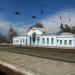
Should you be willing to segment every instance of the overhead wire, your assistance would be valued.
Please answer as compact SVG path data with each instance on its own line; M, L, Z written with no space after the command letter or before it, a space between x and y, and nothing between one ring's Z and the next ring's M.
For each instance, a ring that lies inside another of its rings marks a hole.
M32 0L31 2L41 7L43 7L54 10L62 10L58 8L56 8L54 7L49 5L49 6L44 4L40 2L40 3L35 0Z

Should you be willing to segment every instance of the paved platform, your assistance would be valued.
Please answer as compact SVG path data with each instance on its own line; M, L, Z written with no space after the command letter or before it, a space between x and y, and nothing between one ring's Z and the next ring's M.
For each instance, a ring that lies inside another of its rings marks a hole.
M21 72L25 75L75 75L75 64L73 63L64 62L56 60L47 59L36 57L24 55L15 53L8 52L2 51L0 51L0 65L2 62L5 66L6 65L15 70Z

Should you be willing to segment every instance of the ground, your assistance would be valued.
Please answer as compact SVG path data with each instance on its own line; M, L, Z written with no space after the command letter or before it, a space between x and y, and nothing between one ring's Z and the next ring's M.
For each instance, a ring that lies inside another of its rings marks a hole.
M8 63L13 65L21 67L19 69L21 68L29 70L35 74L32 75L75 75L75 63L66 62L57 60L48 59L37 57L25 55L14 53L4 51L0 51L0 60ZM29 74L28 74L26 75L31 75Z
M7 46L9 47L5 46L7 47L4 46L2 47L0 47L0 51L6 51L11 52L18 53L26 55L34 56L39 57L50 59L54 59L59 60L66 61L70 62L75 63L75 49L69 48L70 49L60 48L44 48L34 47L30 47L20 46L22 47L18 46Z

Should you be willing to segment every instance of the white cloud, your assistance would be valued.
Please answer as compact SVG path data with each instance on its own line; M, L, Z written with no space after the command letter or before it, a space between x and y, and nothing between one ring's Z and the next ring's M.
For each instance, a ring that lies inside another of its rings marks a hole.
M6 21L0 20L0 34L2 34L6 36L7 34L8 36L9 29L11 26L11 24L13 28L17 31L19 35L26 35L26 33L30 25L23 25L19 26L16 24L12 23L8 21Z
M46 17L46 18L41 20L40 22L43 23L46 28L48 28L49 32L52 33L50 32L55 32L59 31L59 27L61 22L60 19L60 15L62 18L62 22L63 24L67 24L71 26L74 26L75 24L75 10L73 9L70 9L66 10L58 12L55 14L51 16ZM17 31L18 31L19 35L25 35L28 29L31 25L30 24L28 25L22 25L18 26L17 24L14 24L8 21L6 21L2 19L0 19L0 33L3 33L4 35L7 34L11 24ZM69 19L70 17L71 21L69 23Z
M30 25L23 25L16 27L17 32L18 30L19 35L26 35L26 33Z
M74 26L75 24L75 10L73 9L69 9L62 11L58 12L54 15L47 17L46 18L41 20L40 22L43 23L46 28L48 28L49 32L55 32L59 31L59 27L61 23L62 20L63 25L64 24L67 24L71 26ZM60 15L62 17L61 22L60 19ZM71 21L69 23L69 17Z
M9 28L11 24L10 22L6 21L0 21L0 33L4 35L6 35L8 32Z

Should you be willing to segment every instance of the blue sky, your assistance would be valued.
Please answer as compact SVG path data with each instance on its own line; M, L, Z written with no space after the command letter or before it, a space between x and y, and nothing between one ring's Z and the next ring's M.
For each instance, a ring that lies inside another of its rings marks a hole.
M59 11L70 8L75 8L75 0L0 0L0 4L1 2L0 7L2 9L6 9L2 11L1 9L0 12L1 13L4 15L2 17L6 20L13 22L19 24L17 23L22 24L20 23L25 24L33 24L37 22L39 22L37 21L43 18L44 18L49 15L49 16L54 14ZM20 12L20 15L16 15L13 13L17 11L18 12ZM31 18L31 16L36 16L39 18L33 19ZM41 8L43 10L43 14L41 15L40 11L41 13Z
M75 0L0 0L0 9L4 9L5 10L0 10L0 14L1 18L0 16L1 21L5 21L10 22L10 23L15 25L15 26L19 27L24 26L22 27L32 25L41 21L42 20L47 18L48 17L54 16L56 13L69 9L75 9ZM39 18L32 19L31 16L36 16ZM15 12L19 12L21 14L17 15L15 14ZM41 10L43 10L43 14L41 14Z

